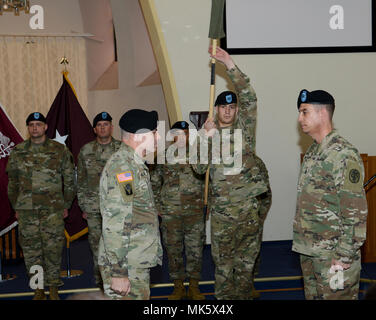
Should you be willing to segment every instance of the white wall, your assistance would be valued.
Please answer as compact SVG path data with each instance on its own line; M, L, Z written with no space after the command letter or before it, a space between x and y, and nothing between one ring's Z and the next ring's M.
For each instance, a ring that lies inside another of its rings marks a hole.
M251 55L234 56L234 59L243 72L249 75L258 97L257 153L265 162L268 167L273 195L273 205L265 223L264 240L285 240L292 239L292 221L295 212L296 196L296 186L298 175L300 153L305 151L311 140L300 133L297 123L297 111L296 102L299 91L304 88L309 90L324 89L332 93L336 100L336 107L334 122L340 133L356 146L362 154L376 155L375 128L376 113L374 96L376 79L376 53L346 53L342 54ZM184 120L189 121L189 111L208 110L210 74L208 49L209 41L208 36L211 2L207 0L155 0L157 10L163 30L173 69ZM228 80L219 67L216 88L217 94L228 88ZM246 32L263 32L260 30L250 30Z
M162 89L161 85L156 85L144 87L138 87L140 80L140 75L145 74L140 62L140 57L147 57L147 59L154 59L146 27L138 1L111 0L112 13L116 31L118 55L119 81L119 89L111 90L89 91L89 119L92 120L96 114L104 110L108 111L114 119L114 136L120 139L120 131L118 122L123 113L129 109L136 108L142 108L148 110L157 110L159 114L159 119L168 122L168 117ZM150 71L150 63L147 63L144 67ZM139 45L140 41L142 43L149 42L149 44ZM148 52L141 52L148 49Z
M99 41L91 40L86 40L88 73L88 87L90 91L98 80L111 65L115 61L114 38L112 13L110 0L79 0L80 9L85 33L89 33L95 35L94 39Z

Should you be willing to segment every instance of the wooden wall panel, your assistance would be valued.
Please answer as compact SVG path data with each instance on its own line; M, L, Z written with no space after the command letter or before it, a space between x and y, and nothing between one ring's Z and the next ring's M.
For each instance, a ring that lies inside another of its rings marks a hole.
M368 207L367 230L367 237L365 242L362 248L362 262L376 262L376 178L366 188L367 199ZM365 168L365 182L367 182L372 176L376 174L376 156L368 156L362 154L362 156Z

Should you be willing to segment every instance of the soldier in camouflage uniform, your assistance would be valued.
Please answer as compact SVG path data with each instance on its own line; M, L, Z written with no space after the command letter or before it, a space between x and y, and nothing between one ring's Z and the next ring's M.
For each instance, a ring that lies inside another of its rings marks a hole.
M218 128L216 132L222 137L226 129L233 133L237 128L241 130L242 143L240 153L236 150L234 134L231 134L230 147L231 153L235 152L234 163L228 164L223 160L216 164L211 157L211 151L217 147L208 138L209 148L210 180L211 192L210 198L211 216L211 244L212 254L215 265L215 294L217 299L252 299L253 277L255 262L260 250L260 232L267 210L260 211L260 198L271 196L268 178L265 174L265 165L261 166L262 160L255 155L255 135L257 100L255 91L250 85L248 77L240 71L226 51L217 47L217 54L213 57L223 63L239 97L239 104L237 100L237 96L231 91L222 92L216 99L216 122L209 118L204 125L206 132L210 137L212 129ZM193 166L196 171L201 174L207 171L208 166L200 160L199 164ZM235 165L236 157L240 157L241 167Z
M99 198L99 182L102 171L107 161L113 153L119 149L121 142L112 137L113 128L111 115L106 112L101 112L93 119L93 127L96 135L96 139L88 143L82 147L78 156L77 173L77 193L79 206L83 212L83 217L87 220L89 232L88 239L93 256L94 268L94 275L97 286L102 287L102 281L98 266L98 249L102 226L102 218L100 213Z
M44 276L43 288L49 286L51 300L59 299L58 294L58 286L64 285L60 278L61 259L64 242L64 224L63 217L67 216L75 195L74 167L72 154L65 146L46 137L45 132L47 128L46 120L42 114L37 112L31 114L26 121L30 138L16 146L12 152L6 169L9 177L8 194L11 203L19 223L19 237L20 245L23 251L26 267L29 272L33 265L43 266ZM33 300L46 300L44 289L36 289Z
M321 90L312 91L302 90L298 98L299 122L304 132L312 137L314 141L305 154L300 173L297 189L297 204L296 213L293 225L293 251L299 252L304 280L305 299L358 299L361 264L361 256L360 249L366 237L367 203L363 186L364 172L363 163L357 149L345 139L339 135L332 125L332 117L334 110L334 99L328 92Z
M204 176L195 173L189 163L188 136L189 123L183 121L179 121L172 126L171 131L174 131L175 144L177 153L181 153L184 159L167 159L167 164L157 164L151 175L151 179L157 207L162 219L161 225L163 237L163 242L167 253L169 264L169 274L174 283L174 292L169 296L168 300L180 300L186 298L194 300L204 300L205 298L199 291L198 283L201 275L203 249L205 238L205 222L203 218L203 206ZM187 295L183 283L185 278L189 278L189 287ZM186 271L185 271L183 259L184 247L186 255ZM172 160L178 163L172 163Z
M103 281L105 295L112 299L137 300L146 300L150 298L150 268L162 263L162 248L160 240L158 214L155 206L148 168L144 161L147 152L154 152L158 137L157 126L158 115L156 111L149 112L137 109L133 109L125 113L120 120L119 124L122 131L122 144L119 150L110 157L105 166L100 179L100 208L103 221L102 233L99 246L99 258L98 262Z

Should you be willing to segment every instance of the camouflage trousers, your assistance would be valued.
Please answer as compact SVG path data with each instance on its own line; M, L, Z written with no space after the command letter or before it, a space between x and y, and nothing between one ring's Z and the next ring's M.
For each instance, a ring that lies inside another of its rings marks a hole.
M131 284L131 288L130 293L126 296L122 296L115 293L111 288L111 282L110 271L107 266L101 266L100 264L99 268L102 276L103 282L103 286L105 295L111 299L116 300L150 300L150 268L128 268L128 278Z
M62 258L62 252L64 245L64 231L63 210L59 211L41 210L18 210L19 216L18 220L19 226L19 242L23 251L26 268L29 273L31 266L38 265L43 268L44 283L44 287L51 286L60 286L64 284L60 278L60 274Z
M205 239L205 224L201 207L194 208L181 205L173 208L169 207L166 211L163 212L161 225L162 235L162 240L166 250L168 258L169 273L171 280L191 278L199 280L201 278L202 260L203 250ZM184 249L186 258L186 266L185 268L183 259Z
M258 244L257 242L258 248L258 254L256 258L253 273L253 278L252 276L253 280L259 273L260 266L261 262L261 248L263 233L263 225L260 225L259 229L258 240Z
M88 234L88 239L90 246L93 258L93 271L95 280L97 285L102 285L102 280L98 265L98 253L99 243L102 231L102 217L100 212L87 212Z
M257 197L259 202L259 216L260 220L259 233L259 253L256 259L253 276L253 278L259 274L259 270L261 261L260 255L261 257L260 251L262 242L263 234L264 221L271 206L272 197L272 193L269 187L269 191L266 192Z
M254 268L256 259L259 253L260 247L260 238L258 208L258 201L254 198L252 198L248 209L242 208L245 212L239 213L239 206L230 206L225 209L228 212L234 212L233 216L238 215L242 216L241 220L225 220L213 209L211 217L211 247L212 255L215 266L215 295L218 300L252 300L251 294Z
M304 280L304 289L306 300L358 300L361 265L360 255L354 260L349 269L342 271L331 270L331 258L312 257L301 254L300 257L301 266Z

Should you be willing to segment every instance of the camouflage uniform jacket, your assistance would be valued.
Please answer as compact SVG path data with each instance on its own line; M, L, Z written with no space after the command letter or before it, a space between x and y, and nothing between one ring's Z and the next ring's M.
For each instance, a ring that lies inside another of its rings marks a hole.
M112 137L111 143L104 145L102 145L95 140L88 143L82 147L78 156L77 171L77 195L80 208L85 212L100 212L99 199L99 182L102 171L107 161L119 148L122 142L113 138Z
M227 207L228 205L237 206L246 199L260 195L268 190L269 182L265 173L259 164L262 160L255 155L255 136L257 113L257 101L256 94L250 83L249 78L236 67L226 72L234 85L238 98L238 114L232 126L224 128L220 128L217 120L217 129L222 137L223 130L227 130L231 133L230 140L230 154L234 154L234 129L241 129L242 137L242 151L241 149L242 164L241 168L236 168L233 164L227 165L224 160L217 164L211 163L211 139L208 139L209 147L209 155L211 186L211 191L210 198L215 201L215 206ZM193 168L200 174L205 173L209 165L201 164L194 165ZM237 218L235 217L226 217L226 211L222 218ZM219 153L222 155L222 149Z
M99 246L99 260L98 264L109 269L112 277L127 277L129 268L150 268L162 263L162 249L160 239L158 215L155 206L148 168L141 158L128 145L122 144L119 150L110 157L105 166L100 179L100 209L103 221L102 235Z
M40 145L32 144L30 139L18 144L13 150L10 155L6 170L9 178L8 191L8 195L11 203L14 210L49 209L57 210L68 209L70 208L76 193L75 184L73 158L71 152L63 145L53 140L46 138L45 142Z
M151 173L151 180L154 193L156 206L159 212L166 212L161 208L182 204L191 205L200 204L203 200L203 196L205 177L196 173L192 168L190 164L178 164L180 163L172 164L167 163L165 164L157 164ZM189 203L185 200L189 199Z
M296 214L293 224L293 250L305 255L331 257L346 263L350 263L354 257L360 253L360 249L366 237L367 203L365 193L363 188L364 172L363 162L356 148L338 134L335 129L319 144L314 142L306 152L301 168L297 191L297 203Z

